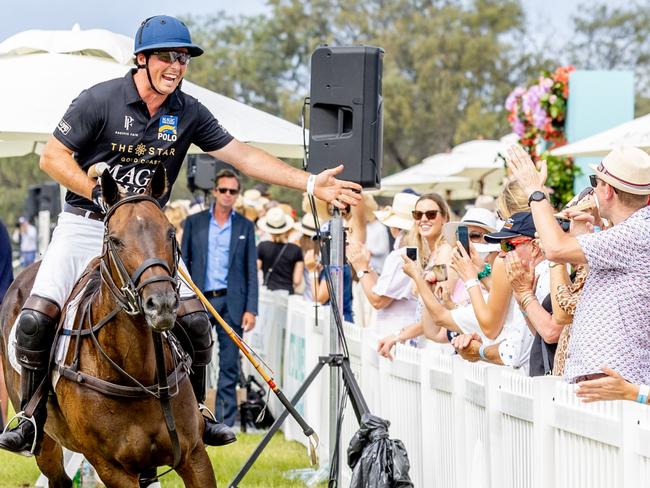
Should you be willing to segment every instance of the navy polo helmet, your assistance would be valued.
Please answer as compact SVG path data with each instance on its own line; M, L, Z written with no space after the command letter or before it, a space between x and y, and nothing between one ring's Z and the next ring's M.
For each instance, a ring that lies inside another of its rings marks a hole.
M164 15L158 15L144 20L136 33L134 50L134 54L160 49L186 48L192 57L197 57L203 54L203 50L192 42L189 30L185 24L179 20L173 17Z

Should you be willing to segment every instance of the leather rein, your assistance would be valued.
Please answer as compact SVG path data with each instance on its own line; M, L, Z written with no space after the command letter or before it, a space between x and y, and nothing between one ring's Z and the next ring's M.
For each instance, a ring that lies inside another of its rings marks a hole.
M102 327L112 320L122 311L131 316L144 315L141 291L150 284L167 281L173 284L177 294L180 286L180 281L176 277L177 265L179 257L176 237L172 234L173 262L171 268L165 260L157 258L145 259L131 275L124 264L109 233L108 223L117 208L123 205L148 201L160 208L158 201L147 195L132 195L120 200L108 210L104 219L105 230L104 235L103 250L100 261L100 276L118 305L96 324L92 323L93 297L86 301L84 311L80 310L81 320L77 320L73 330L64 332L77 337L72 365L57 365L58 371L64 378L108 396L128 399L154 397L160 401L167 429L171 439L173 452L173 469L180 463L181 450L170 401L179 391L179 384L189 373L192 359L183 350L175 336L171 333L152 331L155 352L157 384L145 386L111 359L99 342L96 335ZM116 370L136 386L126 386L110 382L78 370L81 342L86 337L91 337L94 346L115 370ZM172 360L175 366L170 374L166 375L163 338L167 341L172 352ZM140 282L143 273L152 267L162 267L167 274L158 274ZM110 262L117 273L118 284L111 274ZM90 324L88 328L82 329L84 323Z

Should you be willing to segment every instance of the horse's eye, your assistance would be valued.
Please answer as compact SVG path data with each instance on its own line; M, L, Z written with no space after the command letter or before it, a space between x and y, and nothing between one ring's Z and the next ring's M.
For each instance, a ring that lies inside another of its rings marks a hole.
M109 241L110 239L111 243L118 247L123 247L124 245L123 241L118 238L114 236L109 236Z

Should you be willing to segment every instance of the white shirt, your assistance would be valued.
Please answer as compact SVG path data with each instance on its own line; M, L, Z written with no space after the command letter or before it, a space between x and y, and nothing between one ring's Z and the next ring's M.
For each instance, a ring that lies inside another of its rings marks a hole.
M404 327L416 322L417 304L417 297L413 294L414 285L411 279L402 270L404 249L396 249L389 254L384 263L383 271L372 290L375 294L392 298L393 302L385 308L376 311L376 322L377 332L380 337L390 334L396 334Z

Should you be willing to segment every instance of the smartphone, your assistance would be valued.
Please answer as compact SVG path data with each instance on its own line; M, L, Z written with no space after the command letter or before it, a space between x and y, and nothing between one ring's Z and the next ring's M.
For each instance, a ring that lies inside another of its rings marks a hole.
M418 252L417 247L406 247L406 256L413 261L418 261Z
M433 265L431 269L434 274L436 278L436 282L446 281L448 278L447 270L447 266L444 264L435 264L437 265Z
M456 233L457 240L459 241L469 256L470 251L469 248L469 235L467 226L458 226Z

